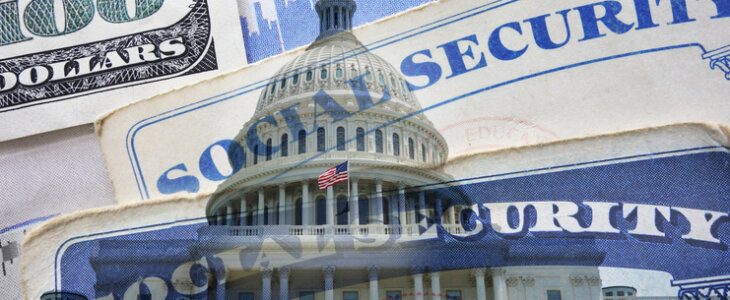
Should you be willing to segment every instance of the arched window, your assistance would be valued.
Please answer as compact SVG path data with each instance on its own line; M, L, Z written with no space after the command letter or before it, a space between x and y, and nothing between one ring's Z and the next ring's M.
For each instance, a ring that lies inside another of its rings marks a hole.
M282 90L285 89L286 85L287 78L283 78L281 82L281 88Z
M339 68L339 66L336 70L336 78L342 78L343 74L343 72L342 68Z
M266 161L270 161L272 157L272 139L268 139L266 143Z
M393 224L393 222L391 210L391 202L389 197L385 196L382 198L383 204L383 223L387 225L388 224Z
M299 131L298 136L298 153L301 154L307 153L306 152L306 131L302 129L302 130Z
M363 152L364 150L365 152L365 145L364 130L362 127L358 127L356 130L356 143L357 151Z
M293 81L292 83L293 85L297 85L299 80L299 74L295 74L293 77Z
M379 153L383 153L383 135L382 130L378 129L375 132L375 138L376 152Z
M340 24L339 26L339 14L338 10L335 9L334 12L334 28L339 28Z
M399 136L397 133L393 133L393 137L392 135L393 141L393 155L395 156L399 156L400 154L400 143Z
M313 78L313 73L310 69L306 74L306 81L311 81Z
M326 79L327 77L327 71L326 69L322 69L321 72L321 79Z
M382 73L378 73L378 79L381 85L385 85L385 81L384 77Z
M338 127L337 130L337 150L340 151L344 151L345 149L345 128L343 127Z
M364 196L360 196L358 200L359 210L359 215L358 217L360 226L361 225L366 225L368 224L369 212L369 201L368 197Z
M325 130L323 127L319 127L317 131L317 151L320 152L324 152L326 144L325 143Z
M411 137L410 139L409 137L408 142L409 158L412 159L416 158L415 157L414 141Z
M260 225L268 225L272 224L270 223L269 214L270 216L269 209L271 209L267 206L264 206L263 215L264 213L264 223L262 224L257 224Z
M299 198L295 200L294 225L303 225L303 211L302 198Z
M258 162L259 149L259 145L258 144L254 146L254 153L253 158L254 164L255 166Z
M348 212L349 212L347 196L343 195L339 195L338 197L337 195L337 208L336 215L337 225L348 225L349 220L349 216Z
M273 95L275 91L275 88L276 84L274 84L276 83L272 84L271 89L271 94Z
M281 138L281 156L283 157L287 157L288 155L288 136L287 134L283 134Z
M321 196L316 199L315 203L316 207L316 225L325 225L326 223L326 198L322 196Z
M422 161L425 162L426 162L426 148L424 144L422 144L421 151L422 157Z

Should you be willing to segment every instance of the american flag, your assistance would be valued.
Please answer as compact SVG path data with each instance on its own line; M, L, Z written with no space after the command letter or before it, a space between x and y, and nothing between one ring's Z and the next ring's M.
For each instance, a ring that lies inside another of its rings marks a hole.
M321 191L339 182L343 182L349 180L348 167L348 161L331 168L327 170L318 177L318 184Z

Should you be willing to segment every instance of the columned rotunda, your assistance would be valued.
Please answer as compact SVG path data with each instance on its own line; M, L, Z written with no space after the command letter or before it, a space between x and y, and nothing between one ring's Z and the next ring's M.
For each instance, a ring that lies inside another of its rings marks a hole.
M509 247L469 249L475 263L460 261L452 257L463 257L463 250L445 242L444 235L458 237L470 230L467 219L473 206L462 191L447 184L452 178L441 170L449 155L446 141L421 112L421 106L398 70L363 46L350 31L357 4L351 0L320 0L315 4L320 20L320 36L305 52L278 71L261 93L255 113L235 139L243 148L230 148L231 164L240 164L240 170L221 184L206 206L209 225L200 231L202 244L220 248L226 272L215 298L238 299L323 299L327 300L384 299L496 299L599 299L601 287L596 267L520 267L486 268L478 263L480 256L503 255ZM345 161L349 162L350 180L320 191L316 180L324 171Z

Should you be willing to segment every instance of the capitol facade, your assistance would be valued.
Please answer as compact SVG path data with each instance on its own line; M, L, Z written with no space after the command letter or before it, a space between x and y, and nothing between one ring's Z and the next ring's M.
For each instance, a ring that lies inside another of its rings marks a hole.
M254 115L234 140L244 146L243 167L221 185L205 207L209 225L200 230L199 237L206 247L218 248L225 267L221 285L208 296L218 299L322 299L326 300L387 299L471 299L484 300L529 299L601 299L601 282L597 268L579 260L601 260L591 253L569 257L564 266L539 265L539 255L526 257L514 254L508 241L497 247L464 247L461 237L470 229L469 212L473 207L468 192L447 184L454 179L442 171L449 154L445 140L421 111L421 106L397 68L367 50L350 31L356 4L351 0L320 0L315 4L320 20L320 36L305 52L278 71L261 93ZM320 190L317 179L326 169L348 162L349 180ZM497 256L516 262L511 266L494 267L480 263L481 258Z

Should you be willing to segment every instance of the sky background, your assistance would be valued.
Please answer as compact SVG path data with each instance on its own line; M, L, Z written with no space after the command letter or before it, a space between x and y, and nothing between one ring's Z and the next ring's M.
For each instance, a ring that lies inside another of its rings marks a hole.
M314 8L315 0L239 0L238 5L248 62L252 63L311 43L318 34L318 18ZM355 0L358 6L353 22L354 26L370 23L391 15L434 1L435 0Z

